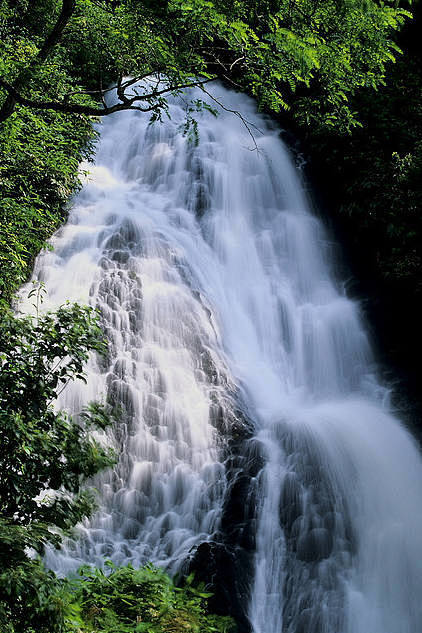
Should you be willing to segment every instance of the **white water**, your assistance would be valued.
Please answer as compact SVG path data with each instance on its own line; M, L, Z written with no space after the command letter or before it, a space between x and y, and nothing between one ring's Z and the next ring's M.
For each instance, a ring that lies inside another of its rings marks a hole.
M242 428L241 409L253 420L257 442L266 461L254 484L259 490L254 578L250 581L250 605L245 605L254 633L419 633L422 629L422 463L413 440L387 410L386 393L374 378L372 356L356 305L348 299L334 278L330 244L319 221L311 215L301 181L277 131L255 111L252 101L217 87L213 93L256 125L259 152L251 151L251 138L239 118L222 110L217 120L207 113L199 117L200 145L193 148L178 131L185 115L180 103L171 104L172 120L149 127L148 120L136 113L122 113L103 121L96 163L89 182L77 198L67 225L53 239L54 251L39 256L34 273L47 284L50 308L70 299L99 305L111 348L107 362L90 362L88 386L74 385L65 392L60 403L75 412L90 399L103 396L122 405L121 418L110 440L121 455L116 470L100 477L101 511L80 529L80 539L58 554L49 553L49 564L67 570L86 560L142 563L147 559L178 570L194 545L217 537L228 480L224 463L231 430Z

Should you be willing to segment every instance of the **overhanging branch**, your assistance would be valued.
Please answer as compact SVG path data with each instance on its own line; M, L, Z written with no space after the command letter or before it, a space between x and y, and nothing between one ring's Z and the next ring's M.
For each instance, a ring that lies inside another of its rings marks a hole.
M155 89L145 94L136 94L129 96L125 94L124 90L139 81L139 78L130 79L124 82L120 79L117 91L120 101L110 106L105 105L102 108L88 105L69 103L66 99L63 101L43 101L31 99L22 95L16 90L15 86L0 78L0 88L4 89L15 103L38 110L50 110L58 112L73 114L80 114L89 116L102 117L121 111L128 110L137 110L143 112L149 112L160 109L161 105L159 99L160 96L188 88L197 86L201 86L216 79L210 78L200 81L194 81L176 85L170 85L160 90ZM145 106L141 105L143 102Z

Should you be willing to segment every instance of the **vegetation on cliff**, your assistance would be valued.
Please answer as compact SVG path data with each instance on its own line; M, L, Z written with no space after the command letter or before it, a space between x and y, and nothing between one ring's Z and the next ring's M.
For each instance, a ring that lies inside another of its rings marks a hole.
M359 288L353 287L359 298L365 298L365 307L374 326L384 362L393 378L399 377L406 396L397 403L402 409L410 399L409 415L416 406L422 408L420 393L422 341L420 326L422 315L422 62L420 46L420 34L422 26L422 5L418 1L414 6L414 18L399 35L398 42L403 52L387 71L384 84L376 91L364 89L354 96L351 102L362 126L346 135L334 127L331 131L317 127L300 130L309 159L313 180L333 218L343 244L347 249L354 274L359 281Z

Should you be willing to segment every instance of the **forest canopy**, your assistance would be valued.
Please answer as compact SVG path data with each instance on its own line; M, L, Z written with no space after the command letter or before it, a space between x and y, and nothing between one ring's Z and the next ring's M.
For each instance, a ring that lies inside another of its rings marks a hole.
M373 0L270 0L264 1L148 0L0 0L0 167L1 223L0 246L0 297L8 301L15 290L27 277L34 257L66 216L66 201L79 187L77 168L80 161L93 155L95 136L92 126L92 115L101 116L120 109L135 108L148 111L153 120L159 119L166 110L166 96L194 83L219 79L254 96L261 108L275 112L286 110L304 125L348 130L359 122L349 98L361 87L376 87L383 82L387 66L400 53L393 35L411 14L393 2L380 2ZM111 108L106 102L108 86L117 84L117 99ZM154 78L137 89L134 83L147 77Z
M261 105L275 111L292 106L296 93L300 92L298 111L306 118L318 116L327 123L338 121L352 125L355 117L348 106L348 95L363 86L376 86L383 80L386 64L394 59L399 50L392 37L410 14L393 2L379 2L372 0L302 0L298 1L284 0L261 2L246 0L236 2L200 0L135 1L131 0L44 0L37 2L22 0L12 3L3 0L0 11L2 46L0 67L3 98L0 121L10 116L16 103L36 109L102 116L117 110L132 108L158 113L165 108L165 94L176 91L192 83L223 79L255 96ZM103 101L109 82L117 83L118 102L111 106ZM133 83L151 76L155 80L136 90Z

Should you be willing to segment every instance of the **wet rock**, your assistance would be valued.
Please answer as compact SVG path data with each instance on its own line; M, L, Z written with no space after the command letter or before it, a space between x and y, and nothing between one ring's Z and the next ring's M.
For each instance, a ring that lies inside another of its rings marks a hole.
M139 245L141 241L143 236L139 226L134 222L130 219L126 218L122 223L120 229L120 234L123 240L127 243L133 243Z
M301 560L306 562L319 561L330 556L331 552L332 552L333 542L332 534L327 530L323 528L314 528L307 533L299 537L297 544L297 557Z
M249 476L242 474L237 476L231 484L225 501L221 525L228 541L233 544L237 544L248 550L254 550L255 544L256 494L256 490L253 482Z
M120 264L125 264L128 262L129 258L129 252L127 251L121 250L117 250L115 251L114 251L111 257L112 260Z
M126 245L125 241L119 233L115 233L109 238L105 244L105 249L110 250L114 250L121 249L123 250Z
M200 582L204 582L213 594L209 601L210 611L221 615L231 615L236 621L238 625L238 633L253 633L247 615L246 610L249 603L250 588L253 579L254 563L253 555L240 548L229 547L222 543L214 542L206 542L201 544L192 551L187 573L195 572L195 579Z
M295 473L287 473L284 479L283 485L281 493L279 510L280 522L284 529L290 532L295 521L303 512L302 503L302 496L303 492L299 481Z

